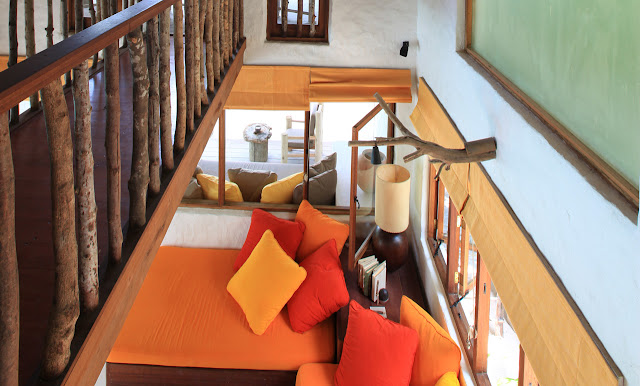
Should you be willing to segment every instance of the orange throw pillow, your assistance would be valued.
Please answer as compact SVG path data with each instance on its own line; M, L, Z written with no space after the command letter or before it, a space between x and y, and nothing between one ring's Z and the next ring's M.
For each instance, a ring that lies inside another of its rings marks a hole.
M329 317L349 302L349 295L334 240L330 240L299 264L307 271L307 277L289 301L287 305L291 326L293 330L299 333L303 333Z
M460 349L445 330L424 310L412 300L403 295L401 303L400 323L416 331L420 337L411 379L411 385L435 385L444 374L448 372L459 374L460 369L461 353Z
M270 230L267 230L245 263L231 279L227 286L227 290L240 306L252 331L258 335L262 335L306 278L306 271L302 268L283 251Z
M250 227L245 241L237 257L233 267L234 271L238 271L248 258L262 237L266 230L271 230L279 244L288 256L295 260L296 253L302 239L305 228L304 224L300 222L281 219L261 209L255 209L252 214Z
M339 256L349 235L349 226L338 221L332 219L314 208L307 200L303 200L299 207L295 220L303 223L306 227L297 255L299 261L301 261L319 248L329 240L334 239L336 243L337 252Z
M409 385L415 355L418 343L418 336L416 331L384 318L371 310L366 310L355 301L351 301L349 308L349 316L342 354L334 380L336 385Z

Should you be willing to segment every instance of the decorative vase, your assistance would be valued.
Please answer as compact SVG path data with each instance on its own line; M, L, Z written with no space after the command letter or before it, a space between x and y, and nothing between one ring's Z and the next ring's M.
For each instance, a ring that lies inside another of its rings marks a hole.
M357 183L360 189L370 194L373 190L374 178L374 168L371 162L371 157L372 149L367 149L360 153L358 158L357 169L358 172L357 177ZM386 160L386 155L380 151L382 165Z

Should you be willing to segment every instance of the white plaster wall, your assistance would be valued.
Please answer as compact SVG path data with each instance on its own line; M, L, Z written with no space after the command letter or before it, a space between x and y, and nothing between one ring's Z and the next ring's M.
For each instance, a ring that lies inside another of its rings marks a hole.
M417 55L417 75L425 78L468 141L495 135L498 144L497 159L483 163L491 177L506 198L525 227L558 274L596 333L624 375L627 385L640 385L640 357L638 350L640 331L637 327L640 317L640 229L597 192L578 172L575 168L550 146L533 125L542 125L500 88L495 86L471 66L456 51L456 26L460 1L418 0L417 13L417 33L419 44Z
M415 1L400 1L392 2L380 0L336 0L330 2L329 44L288 43L266 42L266 0L244 0L245 16L245 35L247 39L247 47L244 59L245 64L302 65L344 67L409 68L415 68L415 55L416 27L415 18L417 5ZM410 41L410 55L406 58L400 56L399 51L403 41Z
M45 0L36 0L34 3L34 32L36 43L36 53L46 49L47 45L46 41L47 13L47 8ZM18 55L22 56L26 55L24 15L24 1L18 0L17 22L18 42ZM62 31L60 22L61 8L61 0L54 0L52 5L53 9L54 31L53 36L54 44L62 40ZM8 24L2 23L2 28L0 28L0 55L9 55L9 47ZM3 16L4 21L8 23L9 0L0 0L0 9L4 11Z

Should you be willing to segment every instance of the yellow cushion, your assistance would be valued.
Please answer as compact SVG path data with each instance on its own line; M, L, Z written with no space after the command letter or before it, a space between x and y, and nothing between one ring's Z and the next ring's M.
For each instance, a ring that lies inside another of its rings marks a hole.
M218 201L218 189L219 181L218 177L205 174L197 174L196 178L198 182L202 187L205 199ZM225 181L225 200L231 202L243 202L242 194L237 184L229 181Z
M262 237L245 263L231 279L227 286L227 290L241 307L252 331L258 335L262 335L266 330L305 279L307 274L305 269L301 267L280 247L271 230L266 230Z
M328 363L308 363L302 365L298 370L296 378L296 386L334 386L334 379L338 364Z
M441 377L435 385L436 386L459 386L460 384L458 378L454 372L447 372Z
M400 323L417 331L419 338L418 348L415 356L410 385L435 385L443 375L452 371L456 377L460 370L461 351L449 335L429 314L413 301L404 295L401 302Z
M296 186L302 182L304 173L300 172L287 177L267 185L262 189L261 203L288 204L293 203L293 192Z

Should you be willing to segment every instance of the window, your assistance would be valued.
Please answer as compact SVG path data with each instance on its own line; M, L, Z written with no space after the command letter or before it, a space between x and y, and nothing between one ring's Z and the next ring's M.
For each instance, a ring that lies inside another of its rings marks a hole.
M278 41L319 42L328 42L328 32L329 0L317 0L313 1L307 0L268 0L267 5L267 40ZM282 11L284 7L288 10L286 12ZM310 3L314 3L311 10ZM283 24L283 15L285 15L284 20Z
M537 381L499 296L472 236L441 181L430 179L427 238L441 279L447 292L447 298L463 347L478 383L497 386L510 385L525 385L538 386ZM436 175L436 169L431 165L431 176Z

